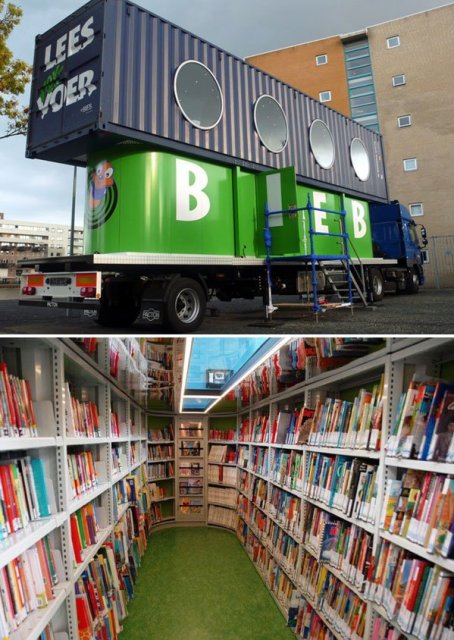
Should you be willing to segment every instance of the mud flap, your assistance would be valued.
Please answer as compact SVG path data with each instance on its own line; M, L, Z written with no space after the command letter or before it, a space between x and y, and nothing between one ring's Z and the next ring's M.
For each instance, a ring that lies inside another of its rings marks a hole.
M162 325L164 321L164 304L162 300L158 299L143 299L138 319L147 323L148 324L158 325Z

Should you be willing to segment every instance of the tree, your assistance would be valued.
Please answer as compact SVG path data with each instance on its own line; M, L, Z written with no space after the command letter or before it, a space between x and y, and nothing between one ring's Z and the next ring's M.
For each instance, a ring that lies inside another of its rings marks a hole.
M31 75L31 67L25 62L14 58L6 43L15 26L19 25L22 15L22 9L11 2L5 6L5 0L0 0L0 116L5 116L8 121L6 133L0 137L7 137L15 135L25 134L27 129L28 109L21 106L17 98L23 93Z

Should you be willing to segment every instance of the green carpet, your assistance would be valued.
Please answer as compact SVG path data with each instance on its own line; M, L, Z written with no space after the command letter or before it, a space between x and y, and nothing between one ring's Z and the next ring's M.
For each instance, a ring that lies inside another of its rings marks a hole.
M287 626L283 616L235 535L219 529L203 527L171 528L152 533L139 571L133 600L129 604L129 615L124 624L124 630L120 637L127 640L294 640L295 636Z

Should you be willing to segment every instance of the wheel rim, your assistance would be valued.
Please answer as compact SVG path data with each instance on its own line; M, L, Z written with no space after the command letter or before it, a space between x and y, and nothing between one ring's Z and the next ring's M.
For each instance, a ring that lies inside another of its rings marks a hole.
M175 312L178 319L184 323L191 323L196 319L200 311L200 301L196 292L193 289L187 288L180 291L175 301Z
M419 281L418 274L415 272L414 271L412 276L413 280L413 283L414 287L420 286L419 285Z
M380 277L378 276L374 276L373 279L373 286L374 294L378 296L382 294L382 282Z

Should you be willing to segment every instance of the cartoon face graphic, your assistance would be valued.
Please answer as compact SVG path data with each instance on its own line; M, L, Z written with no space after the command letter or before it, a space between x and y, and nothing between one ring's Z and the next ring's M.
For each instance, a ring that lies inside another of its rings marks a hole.
M117 186L113 177L114 169L111 163L107 160L103 160L98 163L95 168L90 171L88 175L86 221L88 229L94 229L100 227L111 217L115 210L118 198L118 191Z
M109 161L106 160L99 163L98 164L93 174L92 181L90 185L89 204L92 209L96 209L105 196L108 188L114 185L113 175L114 171L112 166Z

